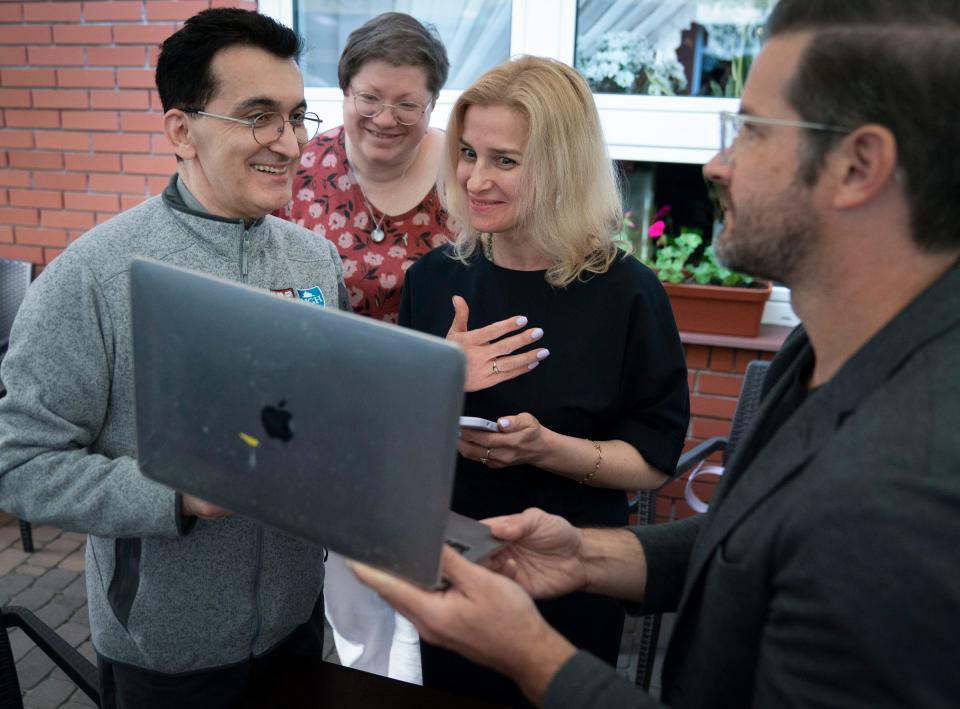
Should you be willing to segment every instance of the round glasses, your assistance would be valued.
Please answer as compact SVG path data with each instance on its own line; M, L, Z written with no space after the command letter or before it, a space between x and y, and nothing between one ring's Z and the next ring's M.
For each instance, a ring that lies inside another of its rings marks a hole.
M409 126L417 123L426 110L426 106L410 101L402 101L396 104L387 103L376 95L364 92L354 92L353 96L356 109L361 116L367 118L372 118L381 114L385 108L389 107L392 111L393 116L398 123Z
M276 142L282 137L287 123L291 125L295 138L300 145L305 145L317 135L322 120L313 112L296 113L288 120L282 114L275 112L265 112L248 119L243 119L207 112L197 109L183 108L184 112L225 120L250 126L255 141L260 145L269 146Z

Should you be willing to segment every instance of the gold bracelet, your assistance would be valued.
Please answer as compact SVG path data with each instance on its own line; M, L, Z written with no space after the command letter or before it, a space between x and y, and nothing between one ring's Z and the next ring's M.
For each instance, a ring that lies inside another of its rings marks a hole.
M601 444L597 441L590 441L595 446L597 453L597 459L593 470L587 474L582 479L578 480L579 484L585 484L595 476L599 470L602 462L602 451Z

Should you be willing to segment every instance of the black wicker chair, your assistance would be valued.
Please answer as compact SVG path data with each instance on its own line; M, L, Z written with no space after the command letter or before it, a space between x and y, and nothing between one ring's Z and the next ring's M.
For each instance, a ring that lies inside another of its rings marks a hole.
M9 640L7 628L20 627L26 634L96 705L100 707L97 670L94 664L85 658L31 612L24 608L13 606L0 608L0 619L3 631L0 635L0 709L23 709L22 695L12 650Z
M748 364L732 422L731 431L729 437L712 437L702 442L681 456L678 462L674 478L685 474L714 452L722 451L722 461L724 465L742 437L759 406L764 379L769 365L767 361L755 360ZM658 642L661 618L660 613L642 616L637 641L639 646L637 668L635 680L636 684L646 690L650 688ZM631 505L631 511L637 514L637 524L654 524L656 517L656 491L639 491Z
M9 340L9 335L15 316L24 297L33 275L33 263L15 260L0 259L0 362L6 353ZM22 543L24 551L32 553L34 548L30 523L21 520L19 523ZM4 396L5 390L2 381L0 381L0 397Z

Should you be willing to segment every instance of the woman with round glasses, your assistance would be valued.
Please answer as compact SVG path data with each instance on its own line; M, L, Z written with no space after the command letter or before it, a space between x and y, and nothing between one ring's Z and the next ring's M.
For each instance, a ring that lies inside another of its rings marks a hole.
M448 74L447 52L435 32L407 14L390 12L377 16L351 33L339 60L338 76L343 95L344 124L323 133L305 148L294 184L291 204L279 214L334 242L343 260L345 282L354 312L396 323L404 272L418 257L448 240L446 217L435 188L443 144L443 132L429 127L431 111Z
M390 12L375 17L351 33L339 60L338 76L343 95L344 124L321 134L304 148L293 186L291 204L277 213L334 242L343 260L344 278L354 313L396 323L405 271L420 256L448 240L445 213L437 196L436 183L443 146L443 132L429 127L430 113L449 72L446 50L436 34L409 15ZM324 589L327 616L342 664L383 675L420 683L420 664L417 631L369 589L359 584L337 554L328 556Z
M462 430L452 508L477 520L537 507L564 517L577 526L619 527L628 523L627 491L656 488L673 471L682 447L688 421L687 380L684 357L669 302L655 274L614 245L622 218L620 197L589 86L575 70L555 60L525 57L503 63L484 74L456 101L447 130L443 174L447 206L459 228L453 244L426 255L407 272L399 323L442 337L451 323L454 295L468 301L471 327L480 327L521 311L545 330L542 342L553 354L531 375L467 394L463 413L496 421L498 432ZM576 645L616 665L624 616L620 602L583 592L537 603L546 620ZM510 680L434 645L421 644L424 685L472 695L512 707L530 706Z

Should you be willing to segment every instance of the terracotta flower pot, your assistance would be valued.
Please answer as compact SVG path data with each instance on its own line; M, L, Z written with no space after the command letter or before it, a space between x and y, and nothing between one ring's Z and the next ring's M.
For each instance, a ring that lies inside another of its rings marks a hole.
M772 290L772 283L765 281L754 281L759 287L742 288L705 285L662 283L669 297L679 331L686 331L745 337L758 337L764 306Z

